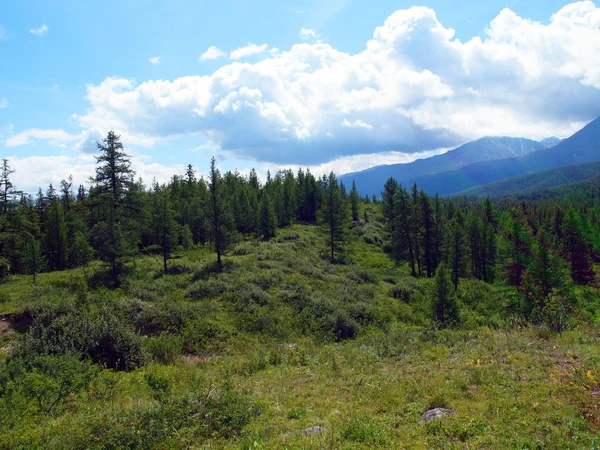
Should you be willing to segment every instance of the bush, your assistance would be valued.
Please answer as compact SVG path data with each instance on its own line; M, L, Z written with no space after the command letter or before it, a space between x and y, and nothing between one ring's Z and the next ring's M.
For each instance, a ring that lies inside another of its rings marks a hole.
M221 351L225 349L229 340L236 334L236 330L227 324L210 318L199 318L190 322L182 331L183 346L183 350L188 353L197 354L214 351Z
M71 396L88 387L91 380L97 372L97 368L93 367L90 363L80 360L72 356L35 356L26 361L21 358L14 358L0 370L0 398L5 404L0 406L7 413L3 420L8 420L10 410L17 416L21 415L19 406L26 407L18 399L22 397L27 400L29 405L42 414L51 414L64 407Z
M140 337L128 328L123 318L118 316L114 311L105 308L97 312L70 311L57 315L50 311L44 312L37 316L34 324L16 349L15 354L23 358L27 359L40 355L54 356L67 355L75 356L81 359L88 357L95 363L108 368L123 371L132 370L144 364Z
M147 338L144 342L144 349L146 354L153 360L163 363L173 363L177 357L181 355L183 346L182 340L180 337L171 335L167 333L164 333L159 336Z

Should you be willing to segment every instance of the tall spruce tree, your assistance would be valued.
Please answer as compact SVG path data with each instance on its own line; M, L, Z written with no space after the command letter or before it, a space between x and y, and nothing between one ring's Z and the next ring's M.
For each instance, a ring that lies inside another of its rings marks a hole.
M320 213L321 219L321 223L327 227L328 233L328 243L330 247L331 261L335 262L335 250L340 247L344 240L344 227L348 219L348 214L346 202L343 197L336 177L332 171L326 180L324 192L323 204Z
M223 179L216 165L215 157L213 156L211 160L208 186L210 194L206 212L211 224L212 236L217 256L217 270L221 272L223 268L222 255L230 242L232 234L233 222L227 201Z
M96 175L91 181L95 183L94 193L99 213L99 219L93 232L99 257L109 264L112 280L115 287L119 285L119 279L122 269L123 259L127 253L127 246L135 244L127 241L124 231L123 223L126 216L126 205L127 195L133 185L133 178L134 172L131 168L130 156L125 153L119 136L111 130L98 146L100 153L97 157Z
M355 181L353 179L352 183L352 187L350 193L350 202L351 206L352 218L353 221L357 221L359 218L359 206L360 198L356 185Z
M277 219L273 205L268 191L264 191L260 204L259 225L259 232L265 240L267 240L275 236L277 225Z

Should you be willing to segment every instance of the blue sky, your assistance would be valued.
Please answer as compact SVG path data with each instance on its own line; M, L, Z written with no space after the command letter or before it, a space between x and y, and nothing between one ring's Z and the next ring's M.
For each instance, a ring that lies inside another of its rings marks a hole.
M467 140L489 134L504 134L540 138L549 135L567 135L599 114L600 67L596 57L600 48L600 12L592 2L536 1L429 1L416 4L404 1L316 0L262 1L125 0L119 1L27 0L0 3L0 154L10 158L18 172L17 180L26 190L72 174L83 182L93 168L93 143L111 129L123 135L124 145L135 156L136 168L142 177L165 179L191 162L203 173L212 154L217 154L223 170L257 168L261 173L287 166L310 166L315 172L360 170L374 164L408 161L453 147Z

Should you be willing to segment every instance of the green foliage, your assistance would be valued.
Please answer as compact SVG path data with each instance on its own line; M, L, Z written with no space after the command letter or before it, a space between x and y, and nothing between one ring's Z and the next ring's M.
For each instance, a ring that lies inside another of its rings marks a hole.
M443 327L455 325L459 322L459 309L451 289L451 283L448 271L444 263L441 263L437 270L435 280L435 288L433 305L435 321Z

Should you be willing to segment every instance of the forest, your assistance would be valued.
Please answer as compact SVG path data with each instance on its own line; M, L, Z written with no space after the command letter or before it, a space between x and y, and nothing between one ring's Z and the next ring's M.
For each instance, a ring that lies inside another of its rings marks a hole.
M193 165L164 184L137 179L121 137L111 131L98 145L96 173L87 186L75 186L67 173L58 187L50 185L33 196L13 186L10 161L4 158L0 171L0 448L598 448L600 375L599 336L600 185L596 182L496 198L434 196L390 178L381 187L381 196L362 197L355 183L347 187L332 173L317 178L308 170L284 170L260 180L257 173L220 172L213 156L204 179ZM442 407L446 417L421 422L423 412Z

